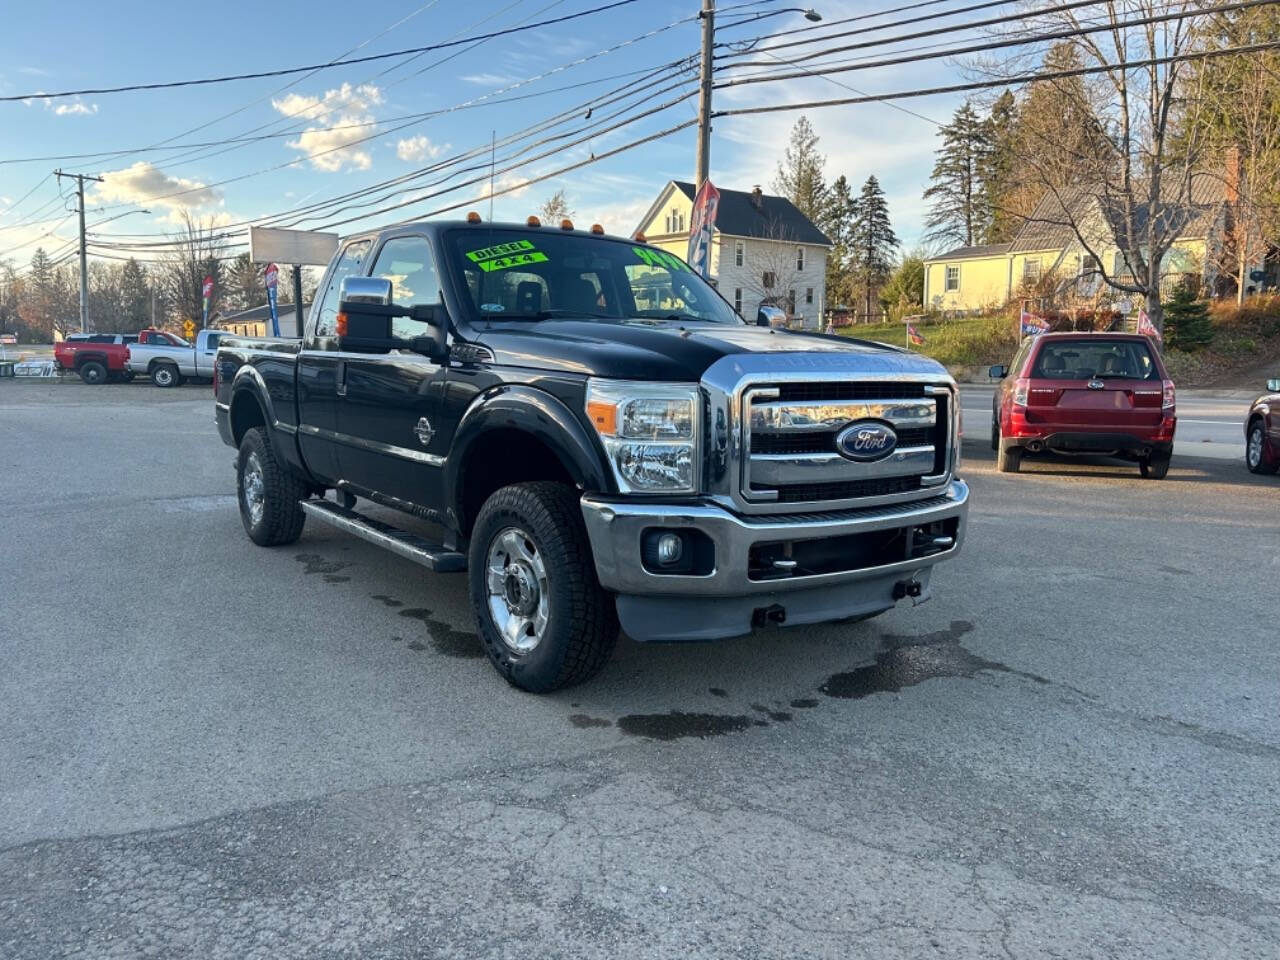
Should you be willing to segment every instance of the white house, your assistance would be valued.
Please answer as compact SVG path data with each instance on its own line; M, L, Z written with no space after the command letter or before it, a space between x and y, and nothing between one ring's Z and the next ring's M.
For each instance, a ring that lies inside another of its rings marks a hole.
M832 242L787 199L763 194L758 186L749 192L721 189L711 253L712 281L745 319L753 321L761 303L777 304L808 327L818 327L825 299L825 265ZM695 189L693 183L672 180L667 183L636 229L647 241L684 258L687 250Z

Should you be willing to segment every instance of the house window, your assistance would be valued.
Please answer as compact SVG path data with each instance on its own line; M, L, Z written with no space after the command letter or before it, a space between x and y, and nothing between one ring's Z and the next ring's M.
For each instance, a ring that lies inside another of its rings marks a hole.
M951 292L958 291L960 287L960 268L957 264L956 266L947 266L945 269L945 292Z
M1041 261L1038 259L1028 259L1024 261L1024 270L1023 279L1025 284L1032 285L1039 281L1041 273Z
M735 288L734 293L734 308L740 315L742 311L742 297L743 293L742 288Z
M814 291L812 287L808 287L806 290L805 300L806 304L812 305L814 301Z
M787 304L788 302L788 312L793 314L795 313L796 299L796 294L794 289L790 289L788 292Z
M805 268L805 248L798 246L796 254L796 270L802 272Z
M1113 260L1113 268L1112 275L1115 277L1125 276L1129 272L1126 267L1124 253L1118 250L1114 253Z
M1080 260L1080 276L1092 276L1097 275L1100 271L1100 265L1097 259L1091 255L1084 255Z
M776 274L772 271L765 271L762 276L762 284L765 289L772 289L776 282Z
M745 254L745 241L741 240L735 240L735 250L734 254L735 260L735 266L740 267L744 266Z

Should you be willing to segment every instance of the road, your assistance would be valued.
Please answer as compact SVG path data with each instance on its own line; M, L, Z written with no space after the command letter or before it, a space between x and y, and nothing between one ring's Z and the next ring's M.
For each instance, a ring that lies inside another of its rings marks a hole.
M1252 401L1262 390L1260 384L1257 392L1186 389L1178 391L1176 409L1178 419L1174 450L1175 457L1193 457L1243 461L1245 451L1244 430L1244 417ZM964 384L961 388L961 399L967 432L975 437L978 432L988 437L994 387Z
M330 530L310 526L296 546L264 551L246 540L233 506L231 454L214 436L209 391L0 382L0 462L6 490L0 532L0 954L7 960L59 958L536 957L992 957L1275 958L1280 952L1280 682L1275 645L1279 477L1255 478L1234 462L1177 460L1166 482L1141 482L1128 466L1034 463L1016 477L997 474L983 441L965 445L974 506L963 558L938 568L932 601L861 624L788 629L715 644L645 647L627 641L595 682L548 697L525 696L503 683L480 656L461 577L435 576Z

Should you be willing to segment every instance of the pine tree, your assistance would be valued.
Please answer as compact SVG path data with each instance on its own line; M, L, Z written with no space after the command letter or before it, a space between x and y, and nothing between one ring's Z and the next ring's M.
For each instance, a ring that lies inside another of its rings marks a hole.
M1019 194L1017 150L1019 108L1012 91L1006 90L996 100L983 124L984 130L982 149L978 152L976 172L982 204L981 219L984 227L981 239L985 244L1012 242L1026 215L1031 212Z
M772 188L789 200L811 221L820 227L829 226L831 212L831 192L824 178L825 157L817 151L819 139L806 117L802 115L792 129L789 144L779 165Z
M967 246L978 243L987 233L986 203L982 195L979 170L988 152L987 128L967 100L955 113L950 123L940 129L943 143L937 154L930 185L924 193L924 198L931 205L925 221L927 241Z
M122 318L121 331L128 332L146 327L150 322L150 288L147 275L137 260L130 258L122 266L119 281L120 311Z
M899 244L891 225L885 196L875 176L871 174L864 184L859 196L854 202L855 217L850 236L850 245L854 269L865 294L865 316L870 319L873 290L885 283L893 268L893 251Z
M828 220L825 231L833 245L827 257L825 282L827 304L847 304L852 296L852 261L851 238L853 224L856 218L855 203L847 178L842 174L832 185L828 207Z
M1177 287L1171 300L1164 304L1164 330L1165 342L1169 347L1187 351L1197 350L1209 344L1212 339L1212 327L1207 303L1196 299L1195 292L1189 284L1183 283Z

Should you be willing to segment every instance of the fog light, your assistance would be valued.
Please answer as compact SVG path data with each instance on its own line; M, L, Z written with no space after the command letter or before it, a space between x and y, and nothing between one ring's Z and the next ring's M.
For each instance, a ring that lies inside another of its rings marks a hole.
M657 541L657 559L663 566L677 563L681 559L682 551L682 538L677 534L668 532L660 535Z

